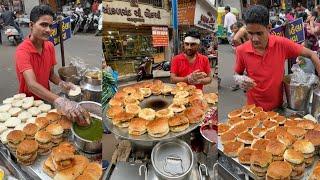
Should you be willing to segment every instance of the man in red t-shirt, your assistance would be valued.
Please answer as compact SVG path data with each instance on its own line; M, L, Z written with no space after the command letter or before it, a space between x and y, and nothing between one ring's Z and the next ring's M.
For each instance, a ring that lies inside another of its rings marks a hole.
M61 90L66 92L75 86L71 83L62 81L54 72L54 66L56 62L54 46L48 39L51 33L51 28L53 21L54 14L50 7L46 5L40 5L35 7L31 10L30 17L30 35L17 47L15 55L16 71L19 84L19 92L27 94L27 96L33 96L37 99L42 99L54 104L55 108L60 112L73 120L76 120L79 125L85 125L90 122L86 121L83 115L85 114L83 108L76 103L65 98L60 97L50 91L49 80L53 83L59 86Z
M211 71L208 58L205 56L198 53L200 42L200 34L196 29L192 29L188 31L184 40L184 52L176 56L172 59L171 66L171 83L185 82L189 84L195 85L199 89L203 89L203 85L209 84L212 80Z
M285 60L291 58L299 56L303 56L311 59L316 68L317 72L320 72L320 63L317 54L310 50L284 37L274 36L269 34L269 14L268 9L263 6L257 5L247 10L245 17L246 28L249 35L249 41L237 47L236 52L236 58L235 71L239 76L235 77L236 81L243 89L247 90L247 103L256 105L262 107L265 111L269 111L281 107L283 102L283 83L282 83L284 75ZM247 71L247 76L243 76L244 71Z

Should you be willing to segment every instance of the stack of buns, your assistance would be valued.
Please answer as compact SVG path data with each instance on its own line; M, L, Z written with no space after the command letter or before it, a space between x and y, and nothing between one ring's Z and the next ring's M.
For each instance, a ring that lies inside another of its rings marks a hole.
M63 127L59 124L50 124L50 125L46 127L46 131L51 134L51 140L52 144L54 147L58 145L63 141L63 131L64 131Z
M9 149L14 152L16 152L17 147L24 139L25 141L26 136L24 132L23 134L23 131L19 130L14 130L10 132L9 132L7 136L8 144Z
M20 164L28 166L29 165L34 164L32 163L36 160L38 149L38 144L35 140L31 140L27 139L25 140L23 140L17 147L16 154L17 160Z
M51 110L51 105L45 103L41 100L36 100L32 97L27 97L22 93L3 100L3 105L0 105L0 135L2 143L7 145L12 152L16 154L18 162L24 165L31 165L35 160L38 154L41 155L46 155L50 153L53 146L56 146L63 141L64 132L69 133L72 123L70 120L58 113L55 109Z
M294 179L301 179L304 174L305 168L304 157L302 153L293 149L289 149L285 151L284 156L284 160L289 163L291 164L292 168L291 178Z
M224 154L233 158L237 158L240 164L249 165L251 170L258 178L275 179L301 179L305 178L305 168L312 166L319 151L320 147L320 125L311 120L305 118L291 117L284 117L273 111L266 112L260 107L253 105L247 105L240 108L236 109L228 113L228 120L224 123L219 123L218 130L219 140L223 146L223 150ZM317 177L315 172L310 179Z
M67 142L63 142L58 146L54 148L52 152L49 156L44 162L42 167L44 172L49 176L55 180L72 179L92 179L99 180L102 175L102 168L100 164L96 162L89 162L89 159L84 156L75 154L75 150L74 146Z
M188 128L190 124L196 124L202 121L205 113L207 112L209 105L213 105L218 101L218 97L216 93L203 94L203 92L195 87L195 86L184 83L179 83L174 87L165 84L159 80L154 80L133 85L120 89L108 103L109 106L106 115L114 125L120 128L128 128L128 134L136 136L142 135L146 133L152 137L162 137L168 134L170 131L174 133L184 131ZM145 108L143 109L139 106L140 102L152 95L159 95L161 94L174 96L172 104L165 108L157 111L151 108Z
M35 135L35 139L38 143L39 147L38 151L40 155L46 155L50 153L51 152L52 144L51 140L52 138L51 134L46 131L42 130L40 131L38 131Z

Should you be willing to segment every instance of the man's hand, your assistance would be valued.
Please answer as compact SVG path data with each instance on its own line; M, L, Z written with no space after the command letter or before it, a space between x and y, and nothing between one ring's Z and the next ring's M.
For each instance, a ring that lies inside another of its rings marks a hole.
M58 85L60 89L63 93L67 93L71 90L69 89L75 90L76 87L73 83L69 82L61 81Z
M197 70L188 75L188 83L191 84L200 84L200 80L208 76L207 75L207 74L203 72L200 72L200 70Z
M246 91L256 86L256 82L255 84L254 80L247 76L243 75L234 75L234 78L236 82L240 87L242 89L246 90Z
M91 123L88 120L88 114L85 109L84 109L77 103L73 101L71 101L65 98L59 97L54 101L54 105L58 112L60 112L64 115L66 116L74 122L78 122L76 123L80 126L85 126Z

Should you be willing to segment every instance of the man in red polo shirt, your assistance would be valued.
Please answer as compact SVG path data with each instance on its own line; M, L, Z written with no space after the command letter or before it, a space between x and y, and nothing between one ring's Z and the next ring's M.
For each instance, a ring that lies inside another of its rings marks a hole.
M37 99L42 99L54 104L55 108L60 112L67 116L72 120L76 120L79 125L84 125L88 123L83 116L85 113L84 109L75 102L69 100L58 96L50 91L49 80L53 83L59 86L62 91L67 91L74 87L74 84L62 81L54 72L54 66L56 63L55 52L53 44L48 41L51 32L51 28L53 21L54 14L50 7L46 5L40 5L35 7L31 10L30 17L30 35L17 47L15 57L17 78L19 82L19 92L27 94L27 96L33 96Z
M243 76L237 81L243 89L247 90L247 104L255 104L262 107L265 111L269 111L281 107L283 102L283 85L282 83L284 75L285 60L294 57L303 56L311 59L316 68L317 72L320 72L320 63L317 54L310 50L284 37L274 36L269 34L270 27L269 24L269 14L268 9L263 6L257 5L247 10L245 17L245 21L250 40L236 48L236 57L235 72L240 75L243 75L244 71L247 71L247 76Z
M188 31L184 40L184 52L174 57L171 63L171 83L185 82L189 84L195 85L199 89L203 89L203 85L209 84L212 80L211 71L208 58L205 56L198 53L200 42L200 34L196 29L192 29Z

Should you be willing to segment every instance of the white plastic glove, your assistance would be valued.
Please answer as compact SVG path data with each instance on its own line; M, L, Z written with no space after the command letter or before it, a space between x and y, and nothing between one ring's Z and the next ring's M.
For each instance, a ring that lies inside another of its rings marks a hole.
M78 122L76 123L80 126L85 126L89 124L90 124L90 119L89 121L90 116L88 112L84 109L77 103L73 101L71 101L65 98L61 97L59 97L54 101L54 105L58 112L59 112L68 117L68 119L72 120L74 122Z
M68 93L70 89L75 90L76 88L76 87L73 83L64 81L61 81L58 85L61 91L66 94Z
M206 73L202 72L199 71L201 70L197 70L191 73L187 76L188 83L193 85L196 84L200 84L200 80L206 77L207 75Z
M234 75L234 79L236 83L240 86L240 88L244 90L248 90L254 87L255 85L256 87L256 82L255 84L254 80L247 76L243 75Z

